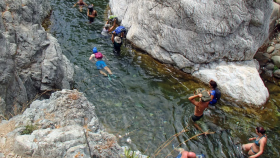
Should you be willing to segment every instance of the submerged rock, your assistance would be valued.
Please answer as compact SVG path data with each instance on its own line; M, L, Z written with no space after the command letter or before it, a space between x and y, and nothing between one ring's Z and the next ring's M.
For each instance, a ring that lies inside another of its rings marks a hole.
M110 0L110 7L114 15L117 15L122 22L121 24L128 29L127 38L138 47L146 51L152 56L162 62L172 64L178 67L185 72L195 75L202 73L200 67L208 64L214 62L219 64L221 61L228 62L245 61L254 62L253 58L257 49L261 46L268 36L270 19L273 8L273 2L265 0L249 0L245 1L239 0L230 1L216 0L158 0L152 1L140 0L136 1L124 0ZM257 86L251 93L254 93L259 90L264 90L261 94L260 100L256 105L262 104L266 101L268 92L263 83ZM242 73L236 73L235 79L239 84L245 80ZM255 104L255 96L249 95L245 102ZM256 69L249 73L257 78L258 82L262 82ZM239 100L239 95L230 94L229 96ZM243 82L245 87L253 86L248 82ZM211 74L205 73L206 79L211 79ZM217 81L222 86L228 87L224 85L224 81ZM231 75L229 71L223 74Z

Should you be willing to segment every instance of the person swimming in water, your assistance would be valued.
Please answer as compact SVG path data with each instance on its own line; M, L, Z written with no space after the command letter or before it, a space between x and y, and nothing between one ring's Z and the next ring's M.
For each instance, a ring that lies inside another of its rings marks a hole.
M94 22L95 17L97 16L97 12L98 11L94 10L93 6L95 5L91 4L88 8L87 14L89 22L90 23Z
M267 144L267 136L265 134L266 130L262 127L257 127L256 130L256 135L257 133L258 137L249 138L249 141L255 140L255 142L253 143L244 144L242 145L242 149L247 152L250 157L248 158L256 158L263 154L265 145Z
M96 64L95 64L100 73L101 74L107 77L107 76L109 77L110 74L111 75L113 75L111 71L103 60L102 61L103 55L99 52L98 52L96 47L93 48L93 53L90 57L89 60L93 62L96 62ZM108 74L106 74L103 70L102 72L102 69L106 70L108 72L109 75L106 75Z
M78 3L80 12L82 12L83 7L84 5L89 6L84 2L82 1L84 0L80 0L72 6L75 7Z

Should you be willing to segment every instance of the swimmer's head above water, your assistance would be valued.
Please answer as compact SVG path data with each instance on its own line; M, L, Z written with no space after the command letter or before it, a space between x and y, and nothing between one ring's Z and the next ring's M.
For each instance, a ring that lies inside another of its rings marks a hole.
M98 52L96 47L94 47L93 50L93 54Z

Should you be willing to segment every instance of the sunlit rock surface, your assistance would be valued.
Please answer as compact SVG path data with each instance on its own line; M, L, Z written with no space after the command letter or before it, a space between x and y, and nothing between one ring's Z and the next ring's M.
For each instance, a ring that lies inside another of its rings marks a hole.
M270 18L273 8L273 2L265 0L249 0L247 1L239 0L230 1L218 0L155 0L151 1L147 0L140 0L136 1L126 0L110 0L110 7L113 14L118 16L122 21L122 25L128 29L127 39L131 41L138 47L146 51L155 58L165 63L169 63L178 67L188 73L201 73L196 71L203 69L203 65L206 65L212 62L222 61L231 62L252 60L257 50L263 43L268 35ZM254 85L257 87L245 93L257 93L256 89L265 91L260 94L267 94L268 92L263 83ZM252 74L260 80L257 69ZM268 95L265 95L260 102L263 103L267 100ZM228 92L230 97L237 99L234 93ZM236 76L240 83L247 84L241 81L243 77ZM242 69L247 69L245 65ZM222 86L223 82L218 82ZM254 100L252 98L247 101ZM241 64L238 68L242 67ZM250 103L255 104L255 102Z
M43 20L50 12L51 7L48 0L6 0L0 2L0 9L2 13L0 20L0 68L0 114L7 112L15 113L19 110L30 101L39 93L45 90L68 88L70 88L69 82L71 82L74 71L68 59L63 55L57 40L45 31L41 24Z
M63 91L56 92L51 95L50 99L40 101L38 100L34 101L31 105L22 115L18 115L7 121L3 121L0 125L1 138L5 139L2 144L3 148L2 152L6 155L11 152L20 156L25 157L81 157L87 158L92 157L110 157L119 158L123 152L123 149L117 144L117 140L115 136L104 131L95 113L95 107L87 99L84 94L74 90L61 90ZM21 135L26 127L31 125L37 127L32 133Z
M259 66L258 67L258 62L253 60L253 61L228 62L214 62L210 64L202 66L199 71L196 71L192 74L196 77L202 80L203 82L208 83L213 78L217 83L219 88L222 92L223 97L233 101L234 102L245 103L249 106L253 105L260 106L264 104L269 96L268 91L260 77L257 70Z

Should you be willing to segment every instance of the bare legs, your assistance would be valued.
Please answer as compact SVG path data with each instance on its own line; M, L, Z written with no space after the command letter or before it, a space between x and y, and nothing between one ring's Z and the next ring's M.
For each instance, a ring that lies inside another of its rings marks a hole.
M247 143L249 144L244 144L242 145L242 149L247 152L248 152L248 155L254 155L256 154L252 152L251 148L253 145L253 143Z
M103 68L106 70L111 76L112 74L112 73L110 69L106 66L106 67ZM108 76L106 73L101 70L100 69L100 73L105 76Z

